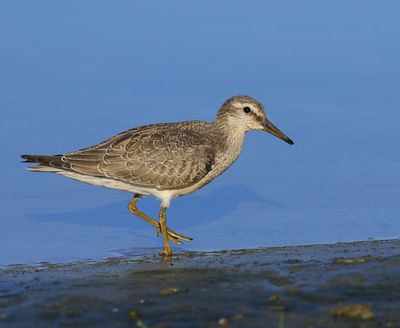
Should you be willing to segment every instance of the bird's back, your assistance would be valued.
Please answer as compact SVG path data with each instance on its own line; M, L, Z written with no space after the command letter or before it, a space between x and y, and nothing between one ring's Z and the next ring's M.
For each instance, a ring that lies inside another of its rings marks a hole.
M130 184L148 188L167 189L177 189L187 187L201 180L210 170L213 164L215 156L215 150L213 138L210 134L210 124L202 121L189 121L185 122L156 124L127 130L94 146L61 155L51 156L24 155L23 158L31 162L36 162L40 165L32 170L41 171L65 171L81 175L117 180Z

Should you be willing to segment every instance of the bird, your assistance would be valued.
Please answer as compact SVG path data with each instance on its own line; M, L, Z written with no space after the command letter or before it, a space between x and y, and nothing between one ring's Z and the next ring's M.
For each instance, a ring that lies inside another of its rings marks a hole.
M172 199L189 194L203 187L227 170L238 158L242 149L246 132L254 130L266 131L292 145L293 141L268 120L263 105L258 101L248 96L238 95L224 101L212 122L200 121L188 121L152 124L129 129L93 146L74 151L52 156L44 155L20 155L25 162L38 164L27 169L36 172L50 172L94 185L116 189L132 193L133 197L127 206L130 212L154 226L157 231L157 236L162 235L164 249L159 254L169 259L172 255L170 241L176 244L193 240L167 227L167 211ZM137 203L144 196L152 196L160 200L161 204L157 221L144 213L138 208Z

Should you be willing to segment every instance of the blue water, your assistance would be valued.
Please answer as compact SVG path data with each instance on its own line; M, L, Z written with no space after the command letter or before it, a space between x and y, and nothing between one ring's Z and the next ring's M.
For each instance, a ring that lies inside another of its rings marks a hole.
M154 122L195 119L212 120L218 107L227 98L236 94L247 94L264 102L270 120L297 142L292 146L261 132L248 133L242 156L226 173L197 193L174 200L168 214L169 225L176 231L193 237L194 241L183 246L186 250L207 250L318 243L400 237L400 154L399 150L400 132L400 26L398 1L286 1L282 2L204 1L200 2L174 1L163 2L97 1L77 2L32 1L6 2L0 3L0 111L1 169L0 264L31 263L42 261L63 262L78 259L117 256L125 252L138 253L153 252L162 245L153 228L130 214L126 208L130 194L88 185L53 175L27 172L18 155L25 153L57 154L91 145L128 128ZM141 201L142 209L155 217L158 211L159 201L147 198Z

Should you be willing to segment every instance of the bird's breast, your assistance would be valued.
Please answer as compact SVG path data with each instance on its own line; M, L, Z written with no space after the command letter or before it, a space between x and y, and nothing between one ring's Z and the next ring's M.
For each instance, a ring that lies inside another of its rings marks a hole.
M223 140L219 142L216 146L217 151L216 152L214 161L210 171L204 178L208 182L212 180L216 177L221 174L225 171L236 161L240 154L243 147L244 138L244 134L237 135L229 135Z

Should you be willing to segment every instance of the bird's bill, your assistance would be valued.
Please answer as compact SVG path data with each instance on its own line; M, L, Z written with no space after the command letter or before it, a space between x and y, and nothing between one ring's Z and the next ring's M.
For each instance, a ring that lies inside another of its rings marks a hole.
M283 140L289 144L291 145L295 143L287 136L281 131L273 124L269 121L267 120L265 125L264 130L265 131Z

